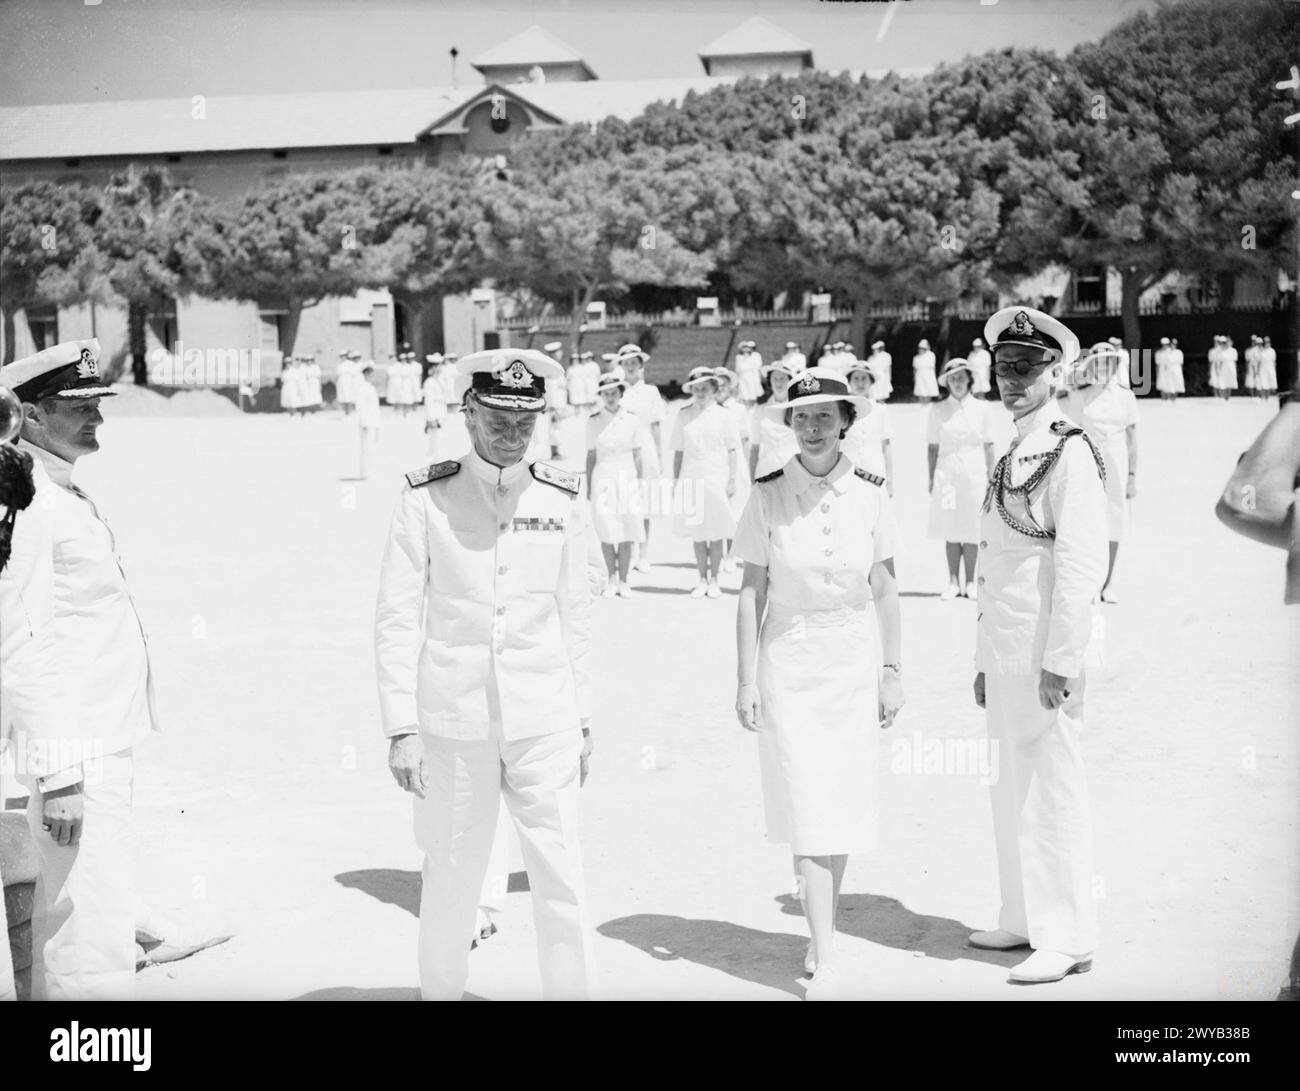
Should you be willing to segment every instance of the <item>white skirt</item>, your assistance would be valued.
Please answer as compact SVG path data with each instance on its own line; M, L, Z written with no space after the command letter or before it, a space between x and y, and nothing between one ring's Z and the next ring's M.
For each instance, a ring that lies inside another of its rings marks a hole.
M1108 535L1110 541L1121 541L1127 536L1129 517L1129 502L1125 494L1127 486L1128 460L1126 436L1123 430L1101 440L1097 445L1103 457L1106 471L1105 489L1107 501Z
M1212 388L1234 390L1238 387L1236 368L1233 364L1226 362L1215 362L1211 367L1209 382Z
M986 464L982 447L971 446L940 454L936 464L933 490L930 497L927 537L955 543L973 543L978 542L982 502L987 488Z
M743 402L751 403L757 401L762 396L763 390L761 375L756 371L739 372L738 379L738 386L737 397Z
M919 397L930 397L937 398L939 394L935 369L931 367L914 369L914 396Z
M1162 393L1185 394L1185 385L1182 365L1176 364L1157 365L1157 390Z
M726 490L727 474L724 462L720 470L715 459L701 462L693 460L683 462L680 478L675 485L673 505L675 533L696 542L729 539L735 534L736 522Z
M593 525L599 540L606 544L644 541L644 507L641 496L641 488L631 454L617 459L597 459L592 471L591 506Z
M787 844L796 855L837 855L873 851L878 841L879 753L878 654L875 611L870 605L857 609L798 611L770 601L760 634L757 681L762 707L758 744L768 841Z

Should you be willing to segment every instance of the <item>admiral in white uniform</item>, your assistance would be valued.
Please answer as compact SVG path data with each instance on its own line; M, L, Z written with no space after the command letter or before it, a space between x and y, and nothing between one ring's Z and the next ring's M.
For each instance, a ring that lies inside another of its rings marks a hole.
M1089 969L1098 939L1093 892L1092 830L1081 743L1086 669L1097 661L1098 594L1106 571L1107 516L1102 461L1083 431L1066 418L1050 391L1054 370L1071 365L1080 352L1077 338L1057 320L1031 308L1009 307L990 317L983 332L992 346L1002 402L1014 417L1017 438L996 465L982 511L978 588L975 699L986 711L989 736L996 744L996 779L991 789L1002 904L997 929L971 935L972 945L995 950L1031 946L1035 953L1010 971L1013 982L1046 982Z
M578 475L523 458L536 414L545 409L544 379L560 375L556 362L534 350L504 349L472 354L459 365L470 380L463 411L474 445L462 458L410 473L395 510L383 563L375 624L376 658L383 729L391 741L389 766L402 789L415 793L415 832L425 856L420 917L419 965L422 995L428 999L459 999L464 991L475 918L502 797L514 819L532 891L544 998L587 998L593 993L594 971L578 841L578 794L591 750L588 722L591 714L590 618L593 589L588 579L594 540Z
M0 576L0 673L4 680L4 723L26 755L29 826L41 861L33 914L32 994L35 999L131 999L135 987L136 937L131 838L134 748L157 729L147 639L126 581L113 534L93 500L70 479L76 460L99 449L100 399L116 393L100 378L98 340L62 343L0 369L0 381L24 404L25 418L18 447L33 458L34 499L15 519L10 562Z

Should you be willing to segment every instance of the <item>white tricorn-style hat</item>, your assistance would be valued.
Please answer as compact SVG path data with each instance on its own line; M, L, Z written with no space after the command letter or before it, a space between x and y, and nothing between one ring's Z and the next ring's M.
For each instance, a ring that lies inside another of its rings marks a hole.
M564 371L552 358L537 350L511 348L487 350L473 353L460 360L457 369L458 375L469 376L471 397L486 408L515 412L540 412L546 408L545 379L562 377Z
M1159 340L1161 345L1170 345L1170 337L1163 337Z
M688 390L699 384L706 382L717 383L718 379L714 368L705 366L698 366L691 369L687 377L681 384L683 390Z
M797 350L799 347L797 342L793 341L788 341L785 343L785 347L788 351L792 349Z
M996 357L998 347L1010 345L1022 345L1047 351L1052 357L1051 363L1071 364L1079 357L1080 341L1064 324L1044 312L1032 308L1013 305L999 310L987 320L983 332Z
M973 368L965 357L953 357L944 364L937 379L939 385L946 386L948 377L955 372L964 370L973 381Z
M786 403L769 402L763 407L768 414L779 415L789 409L844 400L862 410L871 409L871 398L851 393L845 376L835 369L826 367L813 367L802 372L788 389Z
M0 367L0 385L10 389L22 402L35 403L47 397L56 397L64 400L116 396L116 392L104 382L99 366L100 344L96 338L64 342Z

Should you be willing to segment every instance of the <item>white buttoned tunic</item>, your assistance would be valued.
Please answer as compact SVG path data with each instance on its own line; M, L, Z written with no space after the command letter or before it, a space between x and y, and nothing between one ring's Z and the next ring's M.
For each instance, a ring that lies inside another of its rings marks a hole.
M844 456L823 479L809 474L796 456L776 476L757 482L736 532L733 556L768 569L767 605L760 632L756 675L763 712L758 740L768 840L789 844L798 855L828 855L867 851L875 846L879 756L878 695L879 649L869 579L872 566L895 555L898 533L885 490L860 476Z
M841 449L855 467L882 477L886 476L886 466L884 456L884 443L892 440L894 435L888 408L882 403L874 402L869 412L859 411L853 426L849 429L841 445Z

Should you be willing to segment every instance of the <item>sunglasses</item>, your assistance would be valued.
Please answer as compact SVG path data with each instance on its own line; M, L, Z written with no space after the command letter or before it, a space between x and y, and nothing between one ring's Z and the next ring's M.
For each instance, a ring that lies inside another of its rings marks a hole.
M994 374L999 377L1008 377L1013 373L1020 378L1026 378L1032 374L1052 366L1052 361L1012 360L994 360L993 367Z

